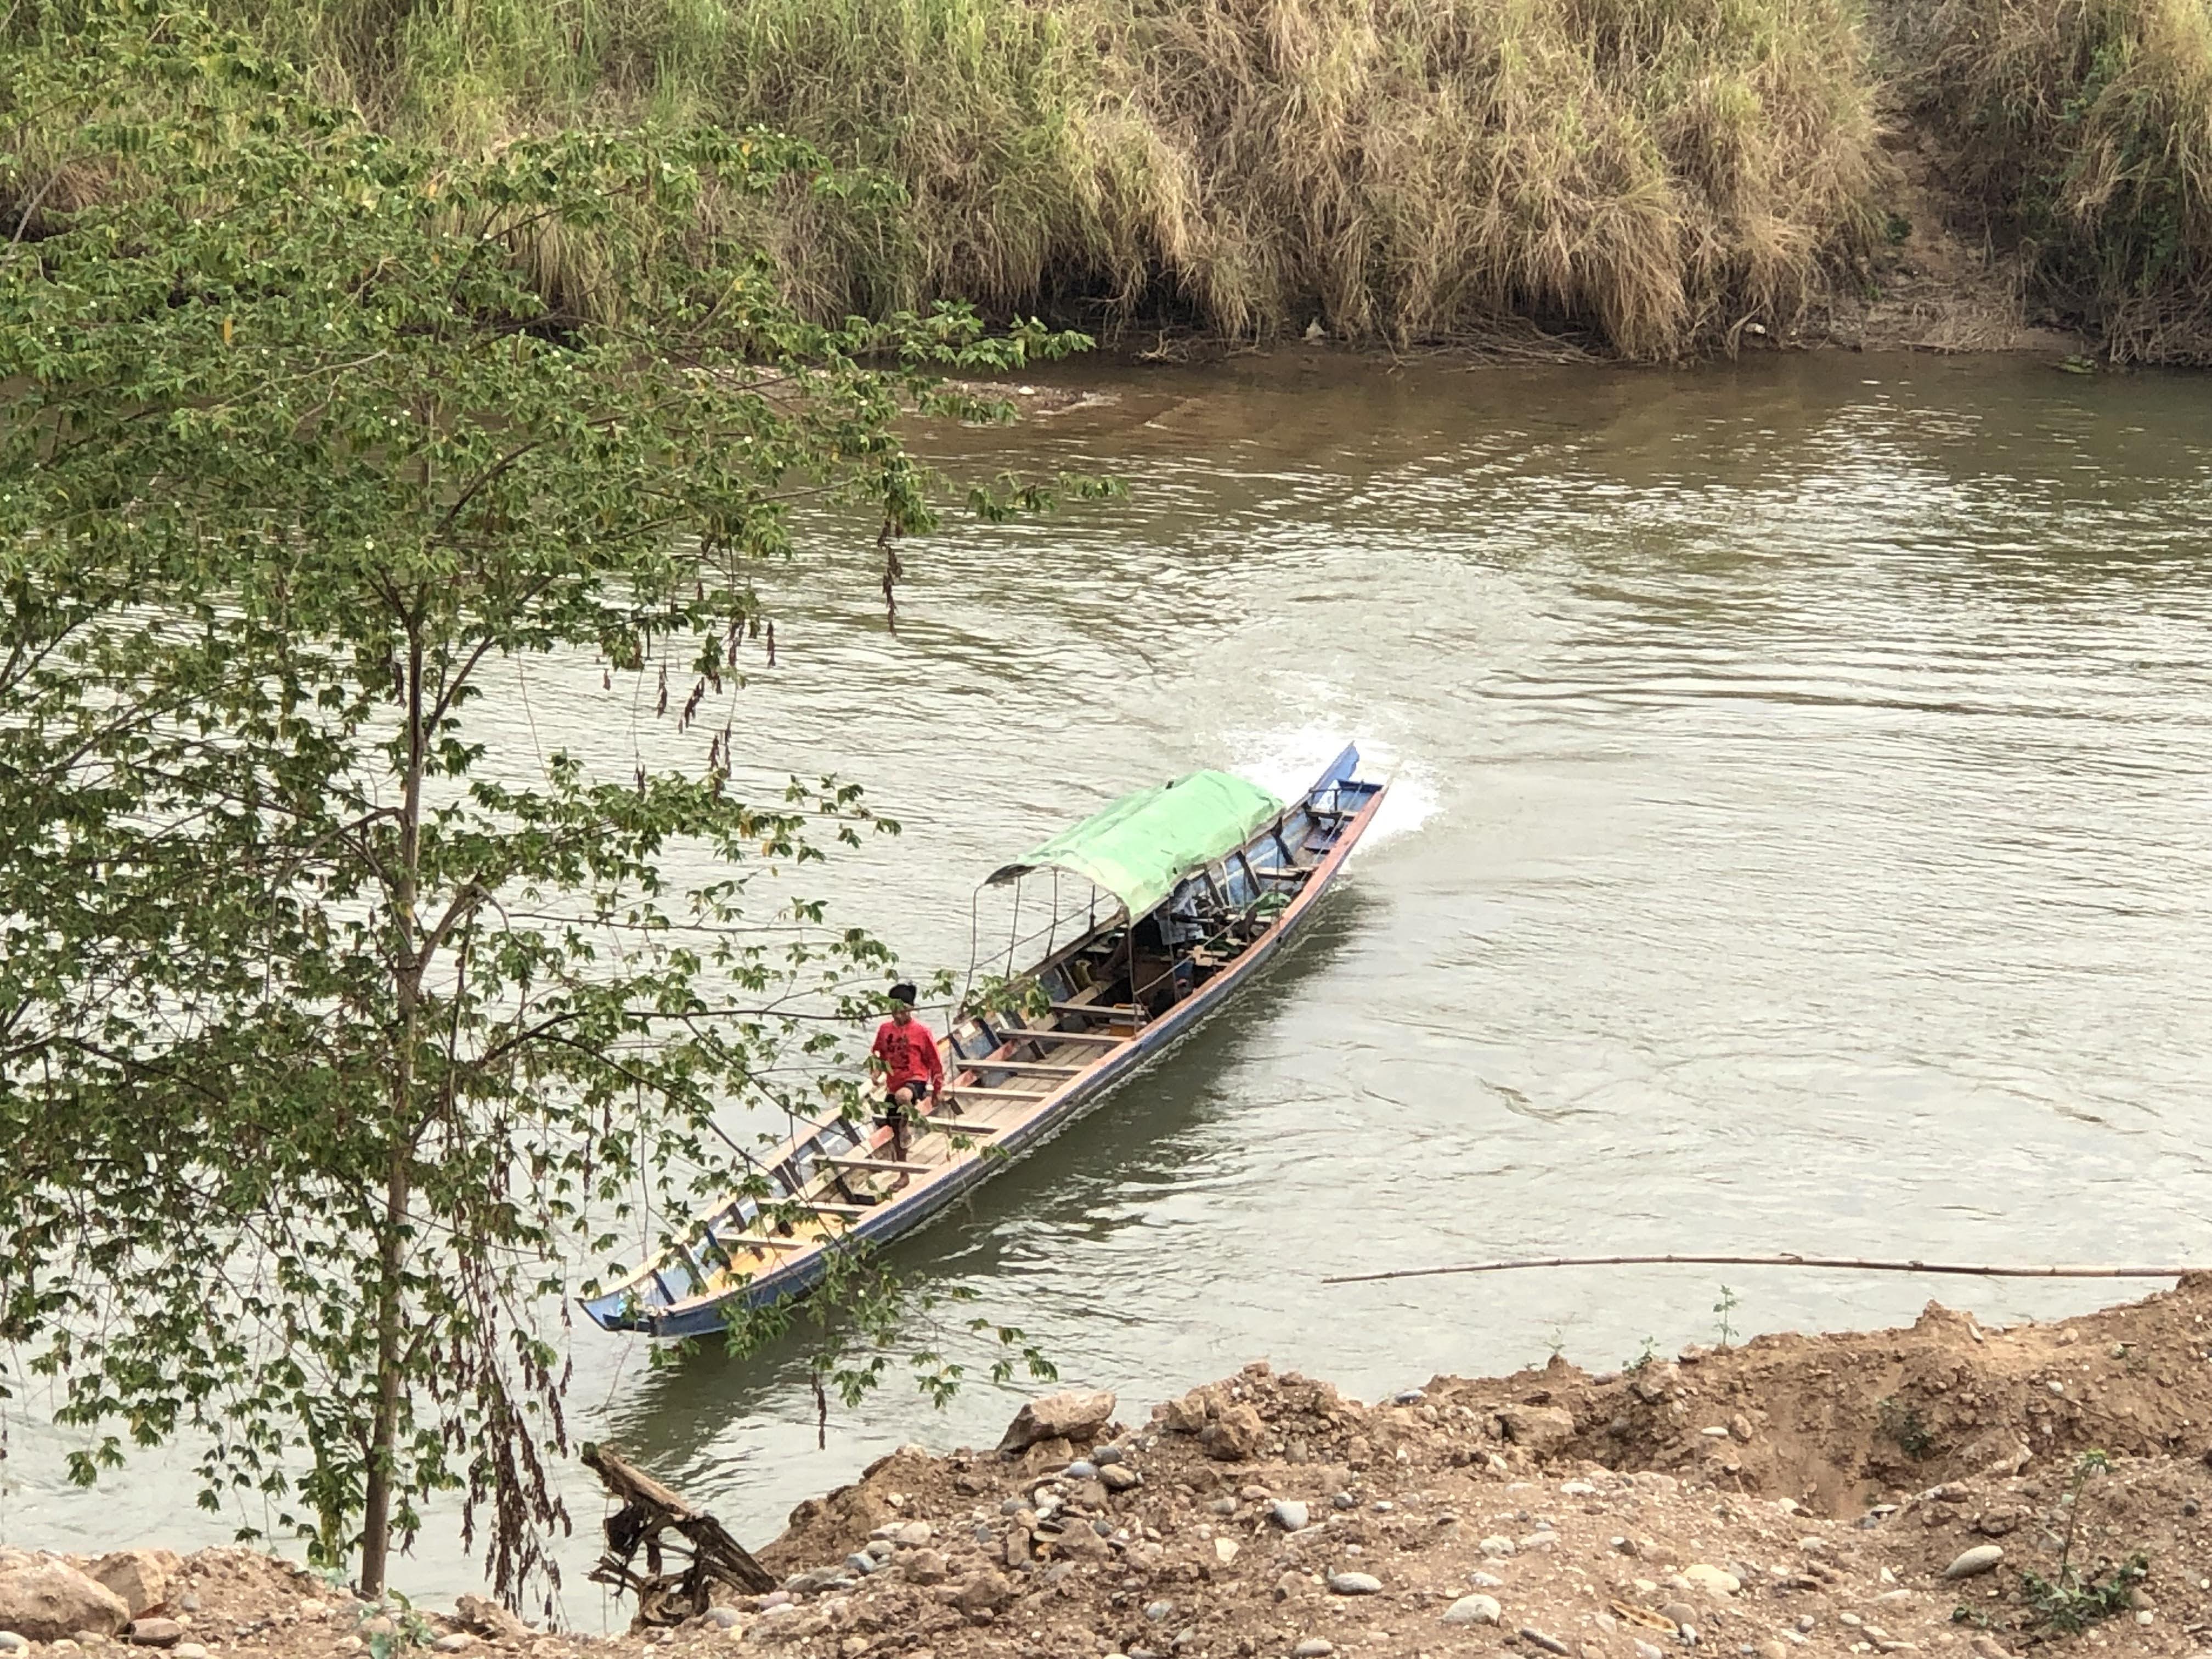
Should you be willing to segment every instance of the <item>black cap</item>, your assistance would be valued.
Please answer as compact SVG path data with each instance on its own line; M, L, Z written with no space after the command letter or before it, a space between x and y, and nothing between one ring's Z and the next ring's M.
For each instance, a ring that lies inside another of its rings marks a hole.
M916 988L913 983L902 981L892 986L888 994L890 1000L911 1007L916 1001Z

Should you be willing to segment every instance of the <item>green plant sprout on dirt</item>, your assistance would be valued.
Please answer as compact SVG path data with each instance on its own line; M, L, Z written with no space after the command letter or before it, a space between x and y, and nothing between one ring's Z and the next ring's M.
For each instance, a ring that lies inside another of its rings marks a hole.
M2117 1565L2106 1565L2084 1576L2076 1573L2071 1562L2078 1533L2082 1498L2094 1476L2111 1472L2113 1460L2103 1449L2086 1449L2076 1458L2068 1487L2061 1499L2068 1513L2056 1574L2048 1579L2027 1569L2021 1571L2021 1595L2039 1626L2047 1631L2071 1635L2129 1609L2136 1588L2149 1576L2148 1556L2138 1550Z
M1723 1284L1721 1287L1721 1299L1715 1304L1713 1310L1717 1316L1717 1324L1718 1345L1724 1349L1732 1346L1737 1330L1732 1322L1731 1316L1740 1304L1740 1300L1731 1288Z
M1657 1347L1656 1336L1647 1335L1643 1340L1639 1352L1632 1358L1624 1361L1622 1370L1631 1373L1640 1372L1656 1362Z
M1892 1395L1883 1397L1876 1402L1877 1425L1882 1433L1899 1447L1905 1455L1917 1462L1924 1458L1933 1444L1933 1438L1918 1408Z

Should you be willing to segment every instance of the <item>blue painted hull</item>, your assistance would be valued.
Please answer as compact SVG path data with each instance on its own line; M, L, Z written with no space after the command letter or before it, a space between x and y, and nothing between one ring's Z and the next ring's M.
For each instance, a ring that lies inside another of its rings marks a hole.
M1208 1018L1297 934L1375 814L1383 787L1354 782L1357 748L1346 748L1292 809L1313 811L1322 799L1337 803L1330 843L1282 915L1214 977L1142 1027L1045 1101L1035 1113L992 1142L994 1156L968 1156L919 1183L908 1195L872 1209L829 1245L719 1294L686 1298L667 1295L660 1306L640 1293L657 1275L643 1275L611 1293L581 1301L585 1312L603 1328L679 1339L723 1332L732 1311L762 1307L805 1294L820 1283L831 1250L883 1244L912 1231L1099 1103L1103 1097ZM955 1069L989 1071L988 1060L960 1060Z

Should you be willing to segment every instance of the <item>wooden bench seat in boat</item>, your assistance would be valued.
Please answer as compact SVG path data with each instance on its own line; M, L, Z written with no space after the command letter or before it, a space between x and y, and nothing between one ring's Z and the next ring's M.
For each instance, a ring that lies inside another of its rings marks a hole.
M823 1160L834 1167L881 1171L927 1174L933 1173L944 1166L898 1161L861 1158L830 1158Z
M1034 1042L1048 1046L1055 1042L1085 1043L1116 1045L1128 1039L1105 1032L1027 1027L1009 1027L1005 1033L1005 1044L1009 1045ZM963 1065L986 1064L989 1061L963 1061Z

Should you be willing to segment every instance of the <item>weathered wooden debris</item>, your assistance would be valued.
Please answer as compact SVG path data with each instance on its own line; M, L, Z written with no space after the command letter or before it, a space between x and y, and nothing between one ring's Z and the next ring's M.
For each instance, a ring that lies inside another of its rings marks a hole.
M714 1517L691 1506L677 1493L605 1448L586 1443L580 1456L622 1506L604 1522L608 1548L587 1577L636 1598L636 1626L673 1626L708 1613L717 1584L749 1595L774 1590L777 1582ZM642 1572L632 1566L641 1550L645 1556Z

